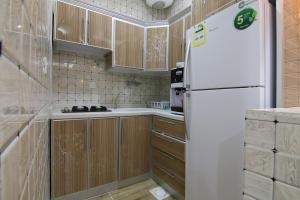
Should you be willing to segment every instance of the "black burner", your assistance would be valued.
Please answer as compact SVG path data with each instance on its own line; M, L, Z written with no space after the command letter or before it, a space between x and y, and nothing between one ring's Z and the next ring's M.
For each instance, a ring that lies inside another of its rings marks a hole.
M91 106L90 109L86 106L72 106L72 109L70 109L67 107L66 107L60 111L63 113L69 113L86 112L111 112L111 110L108 110L107 107L103 106Z

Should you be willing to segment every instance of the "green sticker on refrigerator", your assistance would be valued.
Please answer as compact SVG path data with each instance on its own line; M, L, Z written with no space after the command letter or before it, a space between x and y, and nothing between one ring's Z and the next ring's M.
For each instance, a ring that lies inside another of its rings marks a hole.
M207 34L206 27L204 23L200 23L194 26L193 40L192 45L193 49L194 48L205 45L206 43L206 38Z
M239 12L235 18L234 23L235 28L239 30L243 30L247 28L252 25L255 20L257 15L257 11L255 9L251 8L245 8Z

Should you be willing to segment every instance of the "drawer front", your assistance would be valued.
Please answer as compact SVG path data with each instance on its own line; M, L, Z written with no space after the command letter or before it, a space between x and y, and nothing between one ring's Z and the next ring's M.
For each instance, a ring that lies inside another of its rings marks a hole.
M263 149L252 146L247 145L245 148L245 169L255 172L268 177L273 178L274 176L274 153L270 150Z
M300 187L300 157L281 153L276 153L275 156L275 176L276 180L279 180L285 183L298 187Z
M173 156L181 160L181 161L185 161L185 154L184 156L185 148L185 144L171 138L158 133L155 133L155 131L152 135L152 145L162 151L172 155Z
M275 123L273 122L264 121L252 120L246 120L246 128L245 143L253 145L258 146L263 148L272 149L275 147Z
M160 167L155 165L153 168L153 172L156 176L167 184L171 187L176 191L182 195L184 196L185 194L185 182L177 178L172 174L166 170Z
M154 117L153 120L153 128L158 132L166 134L170 136L175 137L182 140L185 140L185 133L186 131L184 122L177 121L159 117Z
M275 189L274 196L274 200L293 200L300 199L300 188L294 187L280 182L276 181L274 191Z
M155 164L164 168L168 169L170 172L178 177L183 180L185 179L185 163L168 154L154 148L153 149L153 159Z
M272 200L273 198L273 183L272 179L261 176L257 174L251 172L245 171L245 176L244 193L255 198L255 199Z
M298 155L300 156L300 125L283 123L278 123L276 126L276 149L282 152Z

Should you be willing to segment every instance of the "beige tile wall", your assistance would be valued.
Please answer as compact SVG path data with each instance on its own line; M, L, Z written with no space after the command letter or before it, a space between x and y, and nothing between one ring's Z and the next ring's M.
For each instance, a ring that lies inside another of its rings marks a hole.
M165 20L186 8L191 5L192 0L174 0L174 2L172 6L168 8L163 10L153 9L147 6L145 2L145 0L99 0L79 0L82 2L90 4L95 6L104 8L133 17L138 19L147 21L160 20Z
M104 60L98 60L92 57L65 52L55 52L53 55L53 100L56 105L103 105L112 107L115 101L116 101L119 107L144 107L148 105L150 101L169 100L169 95L170 81L169 77L157 77L141 75L124 74L107 71Z
M49 158L48 123L50 103L51 79L52 58L51 43L51 1L47 0L1 0L0 13L0 38L2 50L0 57L0 164L0 199L7 200L40 200L49 199Z
M135 18L142 20L148 21L157 20L161 20L166 19L166 12L162 10L153 9L147 6L144 0L93 0L79 0L82 2L90 4L95 6L104 8Z
M284 29L283 27L284 33L284 59L283 90L283 96L284 106L287 107L299 106L300 104L299 96L300 86L300 70L299 66L300 58L300 40L299 42L300 32L299 26L300 24L300 20L299 16L300 12L300 0L289 0L287 1L283 1L284 7Z

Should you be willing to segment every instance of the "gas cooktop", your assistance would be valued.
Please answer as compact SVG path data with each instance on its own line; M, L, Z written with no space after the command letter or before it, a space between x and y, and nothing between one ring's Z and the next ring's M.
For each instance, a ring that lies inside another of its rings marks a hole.
M91 106L90 108L86 106L72 106L71 110L69 107L65 107L60 111L63 113L70 113L87 112L111 112L111 110L108 110L107 107L103 106Z

